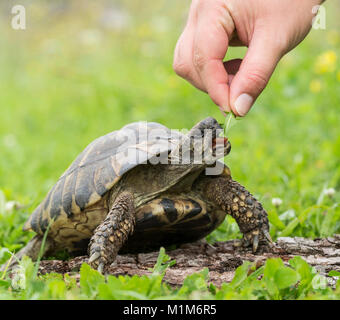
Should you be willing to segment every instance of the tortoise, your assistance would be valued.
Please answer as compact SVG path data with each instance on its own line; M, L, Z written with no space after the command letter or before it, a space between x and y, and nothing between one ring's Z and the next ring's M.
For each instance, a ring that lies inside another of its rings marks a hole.
M242 241L245 246L251 245L255 253L260 242L269 243L270 239L267 214L260 203L242 186L232 179L229 168L218 159L227 155L231 149L230 140L219 136L219 132L223 131L216 119L209 117L197 123L187 134L173 130L154 122L135 122L101 137L89 144L70 166L48 193L46 197L30 216L23 229L37 233L17 255L18 259L25 255L37 260L44 233L48 230L44 249L44 256L50 256L61 250L66 250L73 256L89 254L88 264L103 273L116 258L118 252L141 252L195 241L204 238L221 224L227 213L234 218L244 236ZM195 161L197 155L201 156L201 161Z

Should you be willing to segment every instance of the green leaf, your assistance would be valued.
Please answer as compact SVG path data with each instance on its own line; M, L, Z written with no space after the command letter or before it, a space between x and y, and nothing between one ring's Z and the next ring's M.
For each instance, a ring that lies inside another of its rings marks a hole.
M55 299L65 299L66 291L66 285L64 281L55 279L57 280L53 280L48 283L48 293L50 298Z
M179 291L178 292L179 295L188 295L193 292L196 291L200 291L207 290L208 286L206 281L207 281L209 272L208 268L204 268L201 272L197 273L194 273L188 276L184 279L183 284Z
M294 230L299 224L299 220L300 219L296 218L290 222L285 228L285 229L281 231L283 232L280 232L280 237L285 237L291 235Z
M176 262L176 260L169 261L170 259L170 257L169 256L165 254L165 250L164 247L161 247L159 253L156 264L154 266L152 270L152 274L157 276L159 275L163 275L168 267L169 267L173 266Z
M319 205L317 204L312 206L311 206L302 211L300 215L298 217L299 221L301 224L305 222L308 217L309 213L314 210L317 209L323 209L327 210L328 207L323 205Z
M299 276L297 272L291 268L289 267L285 267L285 266L280 268L276 271L274 276L274 280L276 284L279 289L283 289L291 286L295 284L299 280Z
M301 280L311 280L313 277L312 268L304 259L299 256L295 256L295 257L289 260L289 264L298 272L301 278Z
M247 261L245 261L242 265L238 267L235 271L234 277L230 284L233 288L236 288L240 286L246 279L248 275L249 268L251 264L251 262Z
M328 274L329 276L336 277L340 277L340 272L333 270L331 270Z
M285 224L281 221L276 211L274 210L269 210L268 213L268 218L270 222L271 223L277 228L280 230L283 230L285 228Z
M93 298L97 295L98 285L105 282L105 280L104 276L100 274L97 270L92 269L88 264L84 263L83 263L80 269L80 287L83 293L87 296L91 298Z
M11 286L11 282L9 281L4 280L0 280L0 287L6 288L6 289L10 287Z
M121 296L121 299L125 299L129 298L129 299L133 298L139 300L148 300L148 298L147 296L132 290L115 290L115 292L116 294Z
M280 268L284 266L284 265L281 259L277 258L270 258L272 259L267 259L264 269L264 273L262 281L264 281L264 283L266 287L271 298L278 299L279 297L279 291L275 281L275 277L276 271Z
M235 122L242 118L236 118L232 111L228 113L225 118L225 122L223 128L225 138L229 132L229 130L237 123Z

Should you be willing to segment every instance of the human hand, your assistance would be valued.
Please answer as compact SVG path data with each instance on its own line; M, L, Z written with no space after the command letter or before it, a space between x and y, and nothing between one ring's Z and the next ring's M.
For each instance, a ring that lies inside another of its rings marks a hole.
M246 115L256 99L266 86L277 64L284 54L290 51L304 39L311 28L314 15L312 11L313 6L321 4L322 0L197 0L193 0L190 9L186 26L177 43L175 51L173 67L176 73L201 90L207 92L213 101L224 111L228 112L232 110L235 115L240 116ZM240 46L240 45L249 47L243 60L238 59L222 62L229 46Z

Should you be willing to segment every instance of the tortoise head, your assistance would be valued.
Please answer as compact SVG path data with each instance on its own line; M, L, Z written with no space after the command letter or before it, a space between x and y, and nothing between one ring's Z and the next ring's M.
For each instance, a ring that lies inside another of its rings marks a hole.
M201 153L202 157L204 163L209 164L214 163L217 159L222 158L228 154L231 149L231 145L227 138L223 136L223 129L217 121L217 120L212 117L209 117L199 122L189 131L187 135L190 140L190 149L194 154Z
M215 163L217 159L224 157L231 151L231 145L226 137L220 137L221 133L224 131L215 118L209 117L199 122L191 129L180 143L175 153L172 153L172 158L181 159L180 164L196 164L199 166L206 166Z

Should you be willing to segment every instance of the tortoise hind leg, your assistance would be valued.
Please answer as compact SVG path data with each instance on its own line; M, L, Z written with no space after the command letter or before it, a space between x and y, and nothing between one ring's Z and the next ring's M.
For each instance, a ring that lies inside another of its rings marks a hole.
M135 212L133 196L130 192L122 192L116 199L110 211L104 221L95 229L94 234L91 239L88 248L89 255L90 257L88 263L94 268L98 269L99 273L105 271L115 259L119 251L128 238L129 234L133 232L135 224Z
M11 270L16 266L18 265L18 260L21 260L23 256L27 256L30 257L35 262L38 258L42 244L43 236L39 235L36 235L29 241L25 247L24 247L17 253L12 258L7 270ZM43 250L42 255L46 254L49 251L54 248L54 244L53 240L47 237L45 243ZM0 271L4 271L7 267L8 262L6 262L2 267L1 265Z

